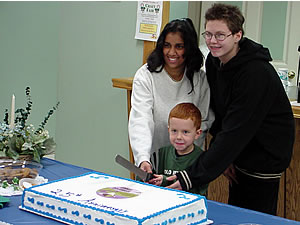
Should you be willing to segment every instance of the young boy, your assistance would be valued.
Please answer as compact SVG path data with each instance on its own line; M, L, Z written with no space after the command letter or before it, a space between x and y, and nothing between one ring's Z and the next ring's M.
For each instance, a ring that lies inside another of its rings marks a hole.
M156 177L149 181L149 183L160 186L166 186L171 184L173 182L167 180L166 177L174 175L179 171L184 170L194 162L203 151L199 147L194 144L194 140L198 139L202 131L200 128L201 126L201 114L198 108L192 103L180 103L171 110L169 114L168 125L169 137L171 145L164 147L160 148L158 152L158 165L157 169L156 174L153 175ZM189 190L189 192L204 195L207 193L208 184L200 186L196 186Z

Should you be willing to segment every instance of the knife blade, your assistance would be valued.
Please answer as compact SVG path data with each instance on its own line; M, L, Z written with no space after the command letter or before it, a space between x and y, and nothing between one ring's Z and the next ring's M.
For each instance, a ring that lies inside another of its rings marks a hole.
M116 162L122 166L135 174L139 177L146 182L147 182L154 177L152 173L148 173L144 171L123 157L119 155L116 155L115 160Z

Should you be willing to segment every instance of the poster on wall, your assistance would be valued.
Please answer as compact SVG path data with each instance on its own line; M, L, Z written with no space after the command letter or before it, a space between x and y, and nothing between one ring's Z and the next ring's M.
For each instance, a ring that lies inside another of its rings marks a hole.
M137 11L137 15L136 30L135 39L150 41L157 41L160 31L162 21L163 1L138 1Z

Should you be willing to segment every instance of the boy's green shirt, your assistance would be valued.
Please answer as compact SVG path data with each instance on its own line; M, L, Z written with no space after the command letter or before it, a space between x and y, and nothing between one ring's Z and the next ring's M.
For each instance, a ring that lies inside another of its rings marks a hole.
M174 175L179 171L185 170L188 167L193 164L193 163L203 151L199 146L195 145L194 146L194 150L190 153L185 155L179 156L176 155L176 151L174 147L171 145L159 149L158 154L158 171L156 171L156 174L160 174L164 176L163 182L161 186L167 186L173 183L173 181L171 182L166 180L166 176L167 177ZM188 191L197 194L205 195L207 191L208 187L208 184L204 185L194 187Z

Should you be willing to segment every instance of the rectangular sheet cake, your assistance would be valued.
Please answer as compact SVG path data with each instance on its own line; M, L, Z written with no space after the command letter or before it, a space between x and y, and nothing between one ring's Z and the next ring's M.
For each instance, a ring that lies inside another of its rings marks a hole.
M205 197L185 192L151 185L128 179L96 172L92 172L78 176L54 181L25 189L23 193L21 209L63 222L69 224L86 225L98 225L102 224L107 225L150 225L202 224L208 224L206 198Z

